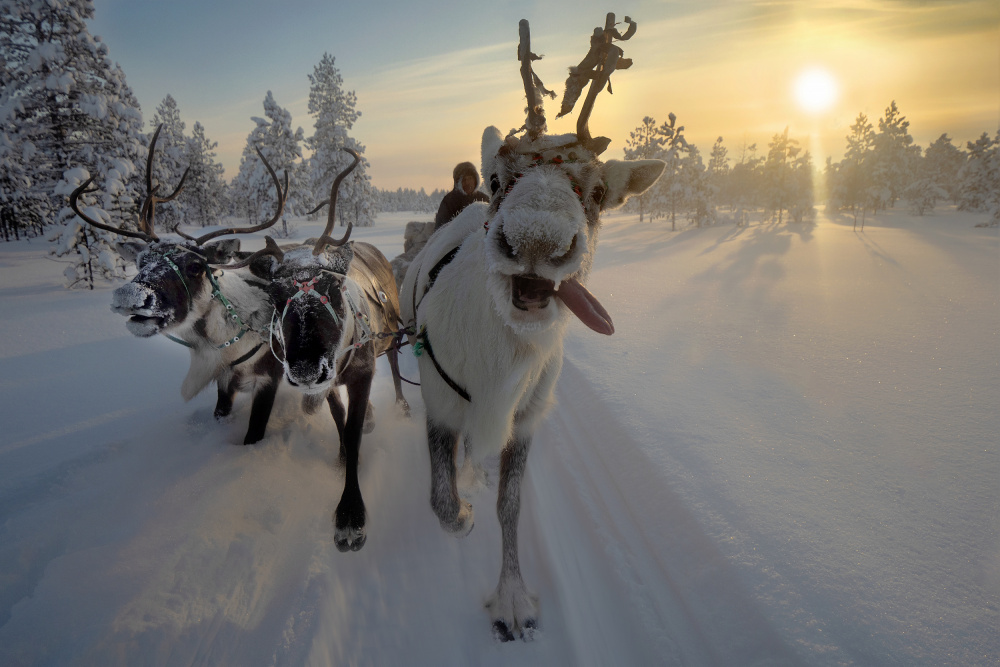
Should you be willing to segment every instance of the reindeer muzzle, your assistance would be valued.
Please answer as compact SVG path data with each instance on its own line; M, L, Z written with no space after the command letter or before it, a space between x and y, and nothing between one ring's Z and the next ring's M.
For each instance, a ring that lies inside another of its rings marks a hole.
M111 310L118 314L129 318L125 324L129 332L138 337L149 337L158 333L166 325L166 318L164 314L159 312L158 301L155 291L145 286L134 283L127 283L113 292Z

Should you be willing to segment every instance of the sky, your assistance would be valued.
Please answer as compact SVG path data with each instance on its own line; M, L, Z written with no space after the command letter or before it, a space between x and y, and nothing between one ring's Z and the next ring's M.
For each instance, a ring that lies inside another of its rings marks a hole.
M619 5L580 0L569 2L439 2L430 10L418 3L382 0L354 3L295 0L286 3L176 0L168 4L131 0L96 0L90 31L104 40L138 98L148 123L167 94L174 96L188 131L196 120L204 126L230 179L236 174L243 148L268 90L309 137L315 119L308 114L309 75L325 53L334 56L347 90L355 91L361 115L350 134L364 145L373 184L380 188L451 188L451 172L457 161L478 161L482 129L494 124L504 133L524 123L524 95L516 58L519 19L530 20L532 50L544 57L534 65L536 74L561 97L566 70L585 56L591 33L610 9L639 23L635 37L619 44L635 65L612 76L613 95L601 94L590 120L591 132L613 139L605 158L621 158L630 134L648 115L661 124L671 112L705 158L720 135L732 159L751 143L764 155L772 136L785 130L813 155L814 164L841 159L849 127L861 112L875 125L895 100L916 143L924 147L946 132L957 146L1000 128L1000 4L993 1L836 0L822 3L793 1L639 1ZM547 102L550 133L573 132L576 114L555 121L559 100ZM826 79L814 79L804 100L797 92L797 82L805 71L820 71Z

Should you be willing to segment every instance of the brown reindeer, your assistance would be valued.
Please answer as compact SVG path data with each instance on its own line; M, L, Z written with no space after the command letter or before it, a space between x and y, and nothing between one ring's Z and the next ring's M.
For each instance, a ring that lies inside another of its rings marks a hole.
M355 161L336 178L332 188L326 228L314 246L281 251L269 238L267 248L244 262L257 277L268 282L268 289L274 309L273 346L281 360L286 380L309 397L325 397L338 430L341 458L346 467L346 485L334 516L336 546L342 551L362 549L366 540L366 513L357 478L361 436L373 429L373 409L369 399L376 359L384 353L390 362L398 407L407 415L410 409L402 394L397 355L399 304L397 288L388 260L371 244L349 241L352 225L339 240L330 236L334 225L337 191L342 180L359 162L358 153L346 148ZM345 409L338 389L346 386L348 401Z

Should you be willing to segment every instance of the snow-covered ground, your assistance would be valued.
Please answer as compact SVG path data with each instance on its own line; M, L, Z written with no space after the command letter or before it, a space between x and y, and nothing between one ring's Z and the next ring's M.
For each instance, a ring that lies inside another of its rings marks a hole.
M373 395L379 424L362 442L361 484L369 514L369 540L361 552L341 554L333 546L331 519L343 482L330 415L301 416L295 391L283 387L263 443L242 447L250 403L242 397L229 424L213 420L214 391L183 404L179 392L189 352L164 338L137 340L109 309L111 285L92 292L63 290L60 265L46 258L46 242L0 243L0 665L1000 665L1000 246L997 229L976 229L981 217L950 212L919 218L891 211L853 232L850 219L821 217L816 224L721 226L672 233L629 216L608 216L589 286L612 313L618 333L608 339L572 322L556 407L537 434L524 487L520 545L526 581L541 596L541 628L533 643L497 644L482 605L496 583L500 554L494 488L478 486L466 491L478 510L475 530L462 541L443 533L429 507L429 472L418 389L404 387L415 413L410 421L394 414L388 365L381 360ZM392 257L401 250L404 215L392 215L354 233ZM315 235L319 224L298 221L297 238ZM412 378L416 363L407 353L402 370Z

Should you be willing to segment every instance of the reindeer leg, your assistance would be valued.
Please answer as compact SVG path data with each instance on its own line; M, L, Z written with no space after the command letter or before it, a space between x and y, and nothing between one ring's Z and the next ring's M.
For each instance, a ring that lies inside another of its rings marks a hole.
M346 462L346 452L344 444L345 430L345 421L346 411L340 397L339 389L335 386L331 386L330 390L326 398L338 432L339 440L339 457L341 462Z
M458 433L434 423L428 417L427 424L428 444L430 452L431 468L431 505L442 526L445 530L462 538L471 531L474 525L474 513L471 504L461 499L457 491L456 454L459 438Z
M244 441L244 445L253 444L263 439L278 388L279 381L273 377L260 380L255 392L252 405L248 429Z
M346 470L345 485L341 500L334 514L335 530L334 540L338 549L343 552L350 550L357 551L363 547L366 541L365 523L366 519L365 508L359 485L358 472L359 455L362 432L372 380L372 373L361 374L348 384L348 402L347 417L342 441Z
M495 636L502 641L512 641L518 635L523 639L531 639L537 625L538 605L537 597L528 591L522 579L519 563L517 538L520 504L520 486L531 442L530 436L520 437L515 436L508 444L501 456L500 476L498 493L497 510L502 536L502 562L499 582L493 595L485 604L491 616Z
M236 393L235 378L231 378L228 382L217 384L217 402L214 411L214 416L217 420L222 421L231 414L234 398Z
M402 392L402 386L398 360L398 351L394 348L390 348L387 352L387 357L390 365L396 397L396 405L402 412L405 417L410 417L410 407Z

